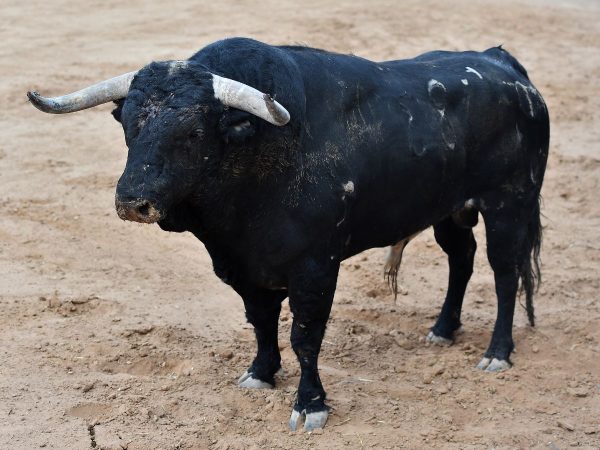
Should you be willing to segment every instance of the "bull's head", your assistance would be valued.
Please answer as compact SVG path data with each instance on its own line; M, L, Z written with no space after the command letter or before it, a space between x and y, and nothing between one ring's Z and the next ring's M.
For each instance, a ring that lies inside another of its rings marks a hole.
M290 119L288 111L269 96L245 84L213 74L203 66L192 61L154 62L137 72L132 72L113 78L61 97L45 98L34 92L27 92L31 103L44 112L59 114L78 111L112 101L118 104L112 115L122 124L129 150L126 167L118 183L115 198L117 213L122 219L145 223L153 223L163 219L169 208L191 194L216 148L230 141L240 142L254 133L251 117L256 116L276 126L284 126ZM214 114L215 110L223 110L223 106L231 107L226 114Z

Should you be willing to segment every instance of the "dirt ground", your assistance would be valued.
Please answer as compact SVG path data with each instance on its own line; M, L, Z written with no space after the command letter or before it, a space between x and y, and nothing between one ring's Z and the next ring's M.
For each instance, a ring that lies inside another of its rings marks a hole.
M3 0L0 6L0 398L0 448L212 449L513 448L600 448L600 202L600 4L596 1L383 1L313 0L295 3L274 0L193 2L93 1L88 2ZM241 300L213 275L210 260L201 243L188 234L168 234L152 226L121 222L114 211L114 189L127 157L123 134L106 105L71 116L42 115L27 103L24 93L31 88L57 95L162 59L181 59L214 40L233 35L249 36L272 43L300 43L377 59L399 59L434 49L484 49L501 43L518 57L547 101L552 120L551 152L544 189L543 287L536 299L538 327L528 327L523 309L516 311L514 368L497 376L474 369L489 341L496 310L492 278L486 258L482 225L477 228L479 246L475 273L466 295L463 332L449 349L426 345L423 339L441 306L446 286L447 264L430 231L420 235L407 249L400 277L404 292L395 302L382 277L384 249L373 249L344 263L321 359L321 373L333 410L326 428L320 433L290 433L286 428L300 372L288 343L290 316L287 304L280 323L284 372L275 391L250 391L237 388L236 379L248 367L254 352L253 332L245 322Z

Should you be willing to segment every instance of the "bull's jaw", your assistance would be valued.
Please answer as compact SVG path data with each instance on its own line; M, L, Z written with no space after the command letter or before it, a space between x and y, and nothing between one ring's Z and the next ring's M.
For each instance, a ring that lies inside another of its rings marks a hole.
M130 201L121 201L117 198L115 203L118 216L123 220L134 221L134 222L150 224L158 222L160 220L164 219L165 214L155 207L153 203L144 199L138 199Z

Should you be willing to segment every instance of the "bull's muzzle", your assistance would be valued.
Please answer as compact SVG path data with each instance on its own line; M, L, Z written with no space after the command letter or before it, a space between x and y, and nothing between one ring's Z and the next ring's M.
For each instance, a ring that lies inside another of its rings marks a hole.
M153 202L146 199L123 200L117 197L115 203L118 216L122 219L142 223L154 223L162 219L163 215Z

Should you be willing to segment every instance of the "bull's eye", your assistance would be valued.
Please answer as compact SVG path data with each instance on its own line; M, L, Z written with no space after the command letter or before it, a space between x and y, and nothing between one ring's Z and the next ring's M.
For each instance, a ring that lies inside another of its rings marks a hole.
M222 136L223 141L227 144L241 144L254 135L255 129L248 113L244 112L238 112L234 113L231 113L222 117L219 126Z

